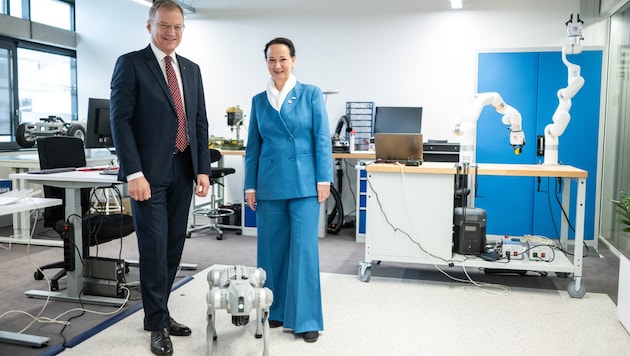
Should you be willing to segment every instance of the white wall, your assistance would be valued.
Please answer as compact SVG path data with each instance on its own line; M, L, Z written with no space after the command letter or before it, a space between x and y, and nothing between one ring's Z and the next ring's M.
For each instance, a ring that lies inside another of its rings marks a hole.
M269 76L264 62L263 49L266 42L276 36L289 37L295 42L297 53L295 73L299 81L315 84L324 90L338 90L339 94L328 96L327 103L332 131L340 115L344 114L346 101L374 101L376 105L423 106L423 133L426 138L441 138L458 141L449 131L458 111L465 107L475 93L477 51L492 49L502 50L540 48L559 48L567 40L565 24L570 14L580 12L580 0L539 0L517 1L493 0L467 0L465 10L449 10L447 0L425 0L421 4L398 0L388 0L389 8L378 7L374 1L369 0L359 9L348 8L348 0L324 1L318 10L301 11L297 8L285 7L281 12L269 7L252 11L232 11L217 9L187 17L184 38L178 52L199 64L203 73L211 135L229 136L225 115L225 109L238 104L248 116L252 96L263 90ZM80 117L87 112L87 97L108 97L111 74L116 58L125 52L142 48L150 42L145 25L148 9L129 0L112 0L104 1L76 0L78 43L79 109ZM605 45L605 36L588 36L590 23L586 23L583 45Z
M238 13L229 12L221 19L219 11L206 15L192 15L187 18L183 41L178 52L197 62L202 68L212 135L229 135L225 120L225 108L239 104L248 114L252 96L263 89L268 77L262 51L265 43L275 36L287 36L295 42L297 50L295 73L299 80L318 85L324 90L338 90L339 94L329 96L327 102L332 129L344 111L346 101L373 101L378 105L416 105L424 107L423 131L426 138L445 138L457 140L450 132L450 127L457 112L468 103L475 91L476 81L476 54L478 50L552 47L559 48L566 40L565 23L570 13L579 11L579 0L534 0L525 2L488 0L469 0L465 10L426 11L422 12L407 11L400 4L399 11L362 12L360 16L355 16L349 11L299 14L261 12L259 16L248 12L239 18ZM150 40L145 25L148 9L129 0L90 1L78 0L76 5L78 41L79 103L80 116L86 115L87 97L108 97L111 74L116 58L123 53L145 47ZM604 45L603 39L585 38L584 45Z

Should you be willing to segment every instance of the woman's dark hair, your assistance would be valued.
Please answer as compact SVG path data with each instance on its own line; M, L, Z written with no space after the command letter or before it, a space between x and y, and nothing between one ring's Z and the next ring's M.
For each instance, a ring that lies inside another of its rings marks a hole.
M290 52L290 56L293 57L295 56L295 48L292 41L290 39L281 37L278 37L273 39L266 44L264 50L264 55L266 60L267 58L267 52L270 46L276 44L280 44L285 45L289 48Z

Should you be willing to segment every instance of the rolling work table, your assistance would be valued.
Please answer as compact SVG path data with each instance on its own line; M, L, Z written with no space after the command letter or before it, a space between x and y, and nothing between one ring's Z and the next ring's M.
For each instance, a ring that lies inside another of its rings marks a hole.
M371 275L372 261L386 261L458 266L556 272L560 275L573 273L573 279L566 288L572 297L583 297L587 291L582 279L585 204L587 171L570 166L559 165L555 166L512 164L477 164L477 175L548 177L556 177L565 180L562 195L562 210L568 214L570 208L571 180L577 183L575 202L575 230L573 248L573 262L561 251L555 252L555 257L551 262L529 260L526 256L523 260L511 259L507 264L487 261L475 256L464 256L453 252L454 178L457 171L454 163L425 162L422 166L412 167L390 164L371 164L367 166L367 228L365 240L365 260L359 264L358 274L361 281L368 282ZM564 251L569 251L569 222L562 216L560 243Z

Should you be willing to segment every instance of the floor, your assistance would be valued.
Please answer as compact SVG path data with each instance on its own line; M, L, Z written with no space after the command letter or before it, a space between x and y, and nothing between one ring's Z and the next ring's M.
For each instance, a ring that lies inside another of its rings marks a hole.
M24 297L24 291L31 289L46 289L46 281L33 280L34 266L62 259L61 248L17 245L8 246L4 245L0 249L0 281L2 285L0 292L1 307L0 330L50 337L49 345L41 349L35 349L18 345L0 344L0 354L27 355L45 354L62 344L67 343L115 315L134 308L141 301L137 286L138 276L137 269L132 267L126 277L130 289L129 302L119 311L112 307L65 302L50 302ZM478 269L469 269L465 271L456 267L445 270L446 274L429 265L422 265L384 262L372 268L372 278L386 277L402 280L427 282L452 282L450 276L482 282L495 283L513 288L529 290L533 297L540 291L558 291L566 294L566 287L573 278L561 278L552 274L544 276L534 271L521 275L508 273L489 275ZM197 270L181 270L179 277L185 279L215 264L255 266L256 237L237 235L227 230L222 240L218 240L207 230L195 232L187 241L182 262L197 265ZM363 261L365 245L354 241L354 228L347 228L336 234L320 239L320 264L322 272L348 275L359 282L357 276L358 262ZM618 258L605 248L600 248L598 252L591 249L589 256L584 259L582 281L586 284L588 293L606 294L613 304L617 299ZM129 260L137 260L137 248L134 234L119 240L115 240L92 249L91 254L106 257L118 257ZM35 231L34 238L56 239L56 234L52 231L39 227ZM45 318L61 321L71 321L67 325L56 322L43 322ZM39 317L40 322L35 322L25 312ZM10 234L11 229L0 229L0 234ZM65 287L63 279L59 286Z
M245 326L234 326L228 313L219 307L214 313L217 340L209 344L206 330L208 323L204 311L209 310L205 300L208 293L207 275L211 269L220 273L235 266L214 265L193 276L191 280L173 292L169 303L171 312L190 326L194 332L188 337L172 337L175 353L181 355L260 355L264 348L271 355L319 356L324 355L364 356L399 355L506 355L506 346L512 349L510 353L521 355L622 355L630 349L630 336L617 320L615 306L606 294L589 293L580 299L573 299L565 291L509 287L505 285L494 285L379 277L374 277L367 283L360 282L354 275L321 272L321 279L324 319L324 329L316 343L306 343L290 329L281 328L256 330L255 312L248 313L249 321ZM141 329L143 314L139 311L79 344L64 351L62 355L77 356L97 354L118 355L143 355L148 353L148 333ZM264 337L255 339L256 332ZM571 340L567 344L558 340Z

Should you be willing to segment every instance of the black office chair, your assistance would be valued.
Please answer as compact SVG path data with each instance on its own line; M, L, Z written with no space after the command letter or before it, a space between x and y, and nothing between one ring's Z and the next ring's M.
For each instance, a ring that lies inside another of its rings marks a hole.
M236 230L236 234L239 235L243 232L239 220L237 224L226 224L233 215L238 215L234 208L224 205L223 196L217 198L217 186L224 187L222 180L225 176L236 173L235 168L221 167L218 164L222 158L221 151L214 149L210 149L210 163L212 165L212 172L210 177L211 187L211 196L210 202L193 208L193 222L189 227L187 236L190 237L191 232L209 228L213 230L217 233L216 240L222 240L223 236L223 229ZM210 223L204 224L198 224L194 221L196 216L204 216L210 219Z
M82 188L81 193L81 205L83 213L82 220L82 238L81 255L83 259L89 256L89 247L129 235L134 231L132 219L130 215L120 214L104 215L92 212L90 208L92 188ZM83 140L77 137L63 136L53 136L37 139L37 145L40 165L40 169L63 168L77 168L86 166L86 161ZM63 237L65 232L63 226L66 221L74 222L65 215L65 189L44 185L43 189L45 198L53 198L62 199L62 205L45 208L43 226L52 228ZM50 269L61 269L50 279L52 291L59 290L59 280L66 275L66 271L74 270L74 261L73 254L64 254L64 260L42 266L33 274L36 281L44 278L43 270ZM64 251L74 251L75 247L70 241L64 240Z

